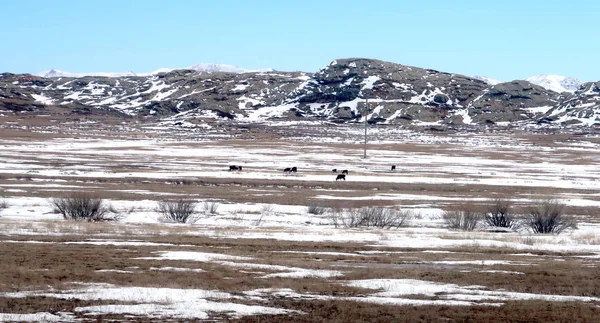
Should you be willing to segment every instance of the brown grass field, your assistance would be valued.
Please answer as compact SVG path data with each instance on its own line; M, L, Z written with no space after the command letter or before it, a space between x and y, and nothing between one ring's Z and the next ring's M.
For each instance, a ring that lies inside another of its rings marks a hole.
M510 254L508 250L477 248L455 250L451 257L445 254L422 253L418 250L387 249L394 253L352 257L341 255L319 255L288 253L290 251L331 252L352 252L379 249L359 244L341 243L289 242L262 240L216 238L182 235L176 231L161 236L143 235L134 236L136 241L174 244L171 246L152 247L146 246L115 248L104 246L69 244L64 243L87 241L95 237L119 240L125 237L90 233L84 235L36 236L38 244L26 243L31 237L3 236L0 246L3 258L0 268L0 292L10 292L47 289L49 285L58 290L72 288L72 282L106 283L124 286L219 290L235 294L261 288L289 288L299 293L341 297L361 297L369 292L363 289L345 286L339 281L384 278L417 279L463 285L485 285L492 289L528 293L600 297L600 274L595 266L588 266L589 261L578 259L572 254L543 253L529 266L495 265L494 270L519 271L524 275L511 275L477 272L484 267L476 265L437 266L428 263L447 259L458 260L494 260L529 261L526 256ZM598 303L526 301L511 301L500 307L476 306L469 307L441 306L392 306L336 300L301 300L275 298L267 300L270 306L299 310L306 313L301 315L244 317L239 319L215 316L215 320L250 322L347 322L351 321L366 322L442 322L594 322L600 310ZM293 279L281 278L257 279L255 272L243 272L225 265L187 261L153 261L137 259L152 256L156 251L169 251L224 252L231 255L251 256L254 263L318 269L338 268L345 273L343 277L326 279L314 278ZM53 298L32 296L24 298L0 298L0 311L5 313L68 312L79 306L106 304L102 301L67 301ZM155 321L149 318L129 318L124 315L95 316L92 321ZM205 270L201 272L155 271L150 268L170 266ZM90 224L90 226L110 226L119 224ZM99 272L99 270L119 270L124 272ZM98 232L104 232L107 228L99 228ZM57 226L69 226L67 222Z
M543 249L521 250L510 247L512 243L535 246L561 238L527 234L443 231L435 237L446 241L468 239L503 241L507 247L494 247L476 243L454 247L432 248L378 244L371 241L310 241L267 238L272 234L302 234L302 229L279 226L251 226L217 223L211 226L152 223L77 223L60 219L28 219L25 215L44 207L39 201L79 192L90 192L105 199L142 203L176 197L189 197L232 205L269 204L295 206L320 205L337 208L371 206L450 209L467 200L484 206L486 199L501 198L514 199L517 210L525 209L532 200L546 198L582 199L600 203L600 195L595 189L533 185L534 181L559 175L574 183L596 182L600 172L569 172L570 167L597 167L600 163L600 151L569 149L574 142L600 143L597 135L508 131L480 136L544 149L518 149L508 144L497 147L461 145L462 134L429 134L450 139L429 143L416 141L388 142L369 146L370 159L361 160L362 144L301 141L298 137L345 136L334 129L327 133L318 129L242 127L202 134L177 133L173 141L156 141L158 146L106 146L76 150L67 145L85 140L157 140L163 135L140 128L120 129L120 120L112 120L101 128L91 125L65 126L54 132L49 130L56 121L23 117L19 120L2 117L0 160L0 197L25 201L17 216L14 207L0 213L0 313L25 314L71 312L74 320L86 322L459 322L600 322L600 301L560 301L517 297L499 302L500 306L483 305L491 300L473 300L474 305L396 305L357 301L379 291L347 285L349 281L380 279L407 279L465 286L483 286L489 291L600 298L600 261L593 252ZM213 312L208 319L95 313L76 310L88 306L136 304L132 301L51 297L35 293L72 291L81 283L119 286L210 290L240 296L226 301L239 304L264 306L297 311L279 315L263 314L237 317L226 312ZM249 257L240 267L221 261L165 260L152 259L165 252L179 251ZM461 166L420 165L418 156L487 160L497 164L477 172L461 172ZM340 229L339 233L381 235L380 242L400 236L413 239L427 223L420 223L418 227L389 230L370 228ZM309 270L340 271L343 275L328 277L304 277L268 276L282 272L276 266ZM596 205L569 205L568 214L589 225L600 222ZM504 180L498 173L505 171L522 177L527 185L490 184L490 180ZM286 290L302 297L266 293L261 300L243 296L249 291L267 289ZM593 233L569 238L593 249L600 245L600 236ZM448 293L431 295L417 294L406 296L412 300L448 301ZM564 171L522 168L536 163L550 162L563 165ZM335 182L331 168L351 169L347 182ZM404 157L397 173L388 171L390 159L415 154L415 160ZM280 171L293 163L300 165L301 174L285 176ZM226 170L229 164L247 165L238 177ZM388 178L429 178L434 182L388 181ZM318 153L343 156L339 162L319 159ZM208 148L233 153L220 155L204 155ZM42 146L58 144L66 150L45 150ZM186 149L202 151L191 155L178 154ZM265 236L261 238L243 237L249 232ZM174 151L172 155L155 152L163 150ZM190 270L156 270L167 267ZM14 121L27 129L10 126ZM353 176L369 178L353 182ZM94 244L98 241L110 241L114 244ZM31 293L19 298L12 293ZM90 173L85 169L99 169L98 173ZM191 173L196 170L206 171L199 175ZM400 200L394 196L412 196Z

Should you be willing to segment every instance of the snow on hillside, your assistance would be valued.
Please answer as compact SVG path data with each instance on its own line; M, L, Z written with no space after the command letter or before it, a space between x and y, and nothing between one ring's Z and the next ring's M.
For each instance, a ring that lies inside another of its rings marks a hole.
M526 78L525 80L533 84L541 86L545 88L559 93L566 92L574 93L585 82L575 78L562 76L558 75L537 75L530 77Z
M476 76L472 76L472 78L480 80L485 82L490 85L494 85L505 82L503 81L491 78L485 76L481 76L475 75Z

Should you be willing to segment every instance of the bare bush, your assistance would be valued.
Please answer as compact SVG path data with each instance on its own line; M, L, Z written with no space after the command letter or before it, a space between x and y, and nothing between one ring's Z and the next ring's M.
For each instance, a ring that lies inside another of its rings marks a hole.
M191 223L195 222L194 216L196 213L196 202L192 200L186 199L178 199L176 200L164 200L158 202L157 212L162 215L162 220L175 222L180 223Z
M445 211L442 216L443 219L449 229L468 231L472 231L479 227L481 221L484 215L480 212L473 206L468 204L462 206L455 210Z
M365 207L361 208L335 209L329 210L329 218L335 227L345 227L349 228L364 227L395 228L403 226L410 217L410 212L406 211L400 211L389 208L379 207Z
M326 213L327 212L327 208L323 206L315 205L311 205L309 206L308 207L308 212L309 214L318 215L322 215Z
M263 215L270 215L275 213L275 208L274 206L270 204L266 204L266 205L261 206L260 213Z
M352 208L341 208L337 207L329 210L328 217L335 228L342 227L358 227L360 220L358 216L358 212L355 211L358 209Z
M62 214L63 218L70 220L94 222L111 221L117 220L116 211L101 198L85 193L76 193L68 197L54 198L50 200L50 202L54 208L55 212Z
M209 214L213 215L217 214L217 211L220 205L220 203L216 202L204 202L203 205L203 210L205 214Z
M253 223L256 226L260 226L263 222L264 217L267 216L271 215L275 215L277 214L275 210L274 206L269 204L270 205L263 205L261 208L259 216Z
M337 228L343 225L342 219L343 213L343 209L339 208L335 207L337 208L332 208L328 210L327 214L327 218L331 221L331 225L332 223L336 229Z
M565 215L565 205L554 200L545 200L529 209L524 221L524 225L529 228L535 233L549 234L550 233L558 234L568 229L573 229L577 228L576 222L571 218Z
M395 210L390 208L376 207L369 207L367 208L361 208L368 214L367 219L368 226L372 226L382 228L395 228L403 226L407 221L410 217L410 211L403 211Z
M258 218L253 221L253 225L255 226L259 226L263 223L263 219L265 215L265 213L262 213L258 215Z
M0 198L0 212L5 209L8 208L8 203L4 198Z
M514 228L518 226L518 221L512 213L512 202L505 199L499 198L494 200L491 204L487 206L487 212L484 217L485 221L489 226L493 227L510 228Z

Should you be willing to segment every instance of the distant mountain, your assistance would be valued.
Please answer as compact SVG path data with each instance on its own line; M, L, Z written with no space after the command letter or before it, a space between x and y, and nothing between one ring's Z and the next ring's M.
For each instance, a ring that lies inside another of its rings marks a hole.
M558 93L567 92L573 93L579 89L585 82L581 80L572 77L568 77L556 75L537 75L530 77L526 78L525 80L531 83L544 87L544 88Z
M66 72L60 70L52 69L47 71L43 71L36 74L38 76L49 78L66 77L72 77L76 78L88 76L111 77L119 77L132 76L136 76L136 74L130 71L126 72L102 72L80 73Z
M189 67L189 69L204 72L218 72L237 73L260 72L270 72L274 70L269 68L267 69L252 70L241 68L236 66L223 64L207 63L199 63L201 64L196 64Z
M202 123L208 120L239 120L245 122L304 120L326 120L330 122L355 122L367 119L370 123L427 125L496 124L517 126L546 123L558 125L600 125L600 83L588 83L574 93L560 93L524 80L520 80L495 84L497 80L480 77L476 78L463 75L364 58L336 59L315 73L252 71L233 66L220 64L199 64L183 69L162 69L146 74L125 73L124 77L118 77L113 73L100 73L105 77L89 76L74 78L62 71L49 71L44 74L51 77L38 77L26 74L0 73L0 110L36 113L48 113L62 109L88 113L110 112L123 114L147 120ZM566 78L545 77L546 80L556 80L564 89L577 83Z
M161 68L149 73L135 73L130 71L126 72L92 72L88 73L74 72L69 72L53 69L40 72L35 75L48 78L68 77L77 78L92 76L105 77L116 77L139 76L147 76L170 72L177 69L167 68ZM186 68L200 72L213 72L236 73L263 72L270 72L274 69L266 68L268 69L251 70L238 67L233 65L209 63L199 63Z
M502 81L484 76L480 76L476 75L475 76L471 76L475 79L477 79L485 82L490 85L494 85L499 84L504 82Z

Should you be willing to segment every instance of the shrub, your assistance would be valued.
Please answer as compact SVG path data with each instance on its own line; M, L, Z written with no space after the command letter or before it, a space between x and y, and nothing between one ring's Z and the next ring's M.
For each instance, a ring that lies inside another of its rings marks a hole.
M4 198L0 198L0 212L5 209L8 208L8 203Z
M217 211L220 205L220 203L216 202L204 202L203 205L203 210L205 214L210 214L214 215L217 214Z
M330 212L329 217L335 227L341 226L350 228L363 227L394 228L404 225L410 217L410 212L406 211L398 211L390 208L378 207L364 207L362 208L338 209L332 209Z
M192 200L186 199L178 199L176 200L166 200L158 202L157 212L162 216L162 220L175 222L180 223L191 223L195 222L193 217L196 213L196 202Z
M565 205L553 200L544 200L537 205L530 208L524 222L524 225L530 228L535 233L540 233L544 234L553 233L559 234L568 229L573 229L577 228L575 221L569 217L565 215Z
M261 206L260 213L263 215L269 215L276 214L274 206L270 204L266 204Z
M68 197L54 198L50 200L50 202L54 208L55 212L62 214L63 218L69 220L94 222L109 221L113 221L119 219L113 213L117 213L102 199L87 193L76 193ZM114 216L110 216L111 212Z
M479 225L483 217L482 213L476 210L475 206L468 204L461 206L458 210L445 211L442 216L443 219L449 229L461 230L466 231L472 231L476 229Z
M308 206L308 212L309 214L318 215L322 215L326 213L327 209L326 207L315 205L312 205Z
M337 227L339 226L351 228L359 227L365 224L365 222L360 213L358 208L349 208L345 209L334 209L331 214L333 226Z
M261 207L260 213L258 217L253 223L255 226L259 226L263 223L263 219L265 216L278 215L278 214L275 210L274 206L269 204L266 204Z
M518 222L514 215L511 213L512 203L508 200L500 198L493 200L492 204L487 206L487 212L484 217L485 221L489 226L494 227L510 228L514 228L518 226Z

